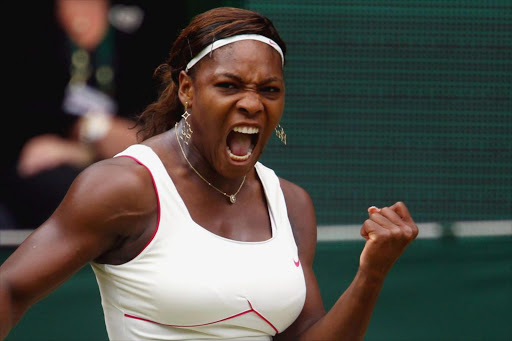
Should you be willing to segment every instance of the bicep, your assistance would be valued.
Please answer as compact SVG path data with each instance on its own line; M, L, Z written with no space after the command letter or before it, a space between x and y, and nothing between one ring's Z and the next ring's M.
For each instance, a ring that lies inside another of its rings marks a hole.
M47 222L34 231L15 251L3 264L1 270L2 279L8 286L13 298L28 305L31 305L51 292L88 262L89 258L86 254L91 254L90 247L80 236L65 230L65 226L59 227L57 223L50 218Z

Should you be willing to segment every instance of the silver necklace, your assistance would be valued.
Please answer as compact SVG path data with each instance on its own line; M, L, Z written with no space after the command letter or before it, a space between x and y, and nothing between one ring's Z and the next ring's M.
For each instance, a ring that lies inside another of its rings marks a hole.
M176 123L175 126L175 132L178 144L183 155L188 164L195 173L205 182L211 187L228 198L230 203L233 204L236 202L236 196L244 185L246 179L246 175L244 175L242 182L236 192L230 195L225 192L224 192L216 187L204 178L192 165L188 159L179 140L178 131L178 123Z

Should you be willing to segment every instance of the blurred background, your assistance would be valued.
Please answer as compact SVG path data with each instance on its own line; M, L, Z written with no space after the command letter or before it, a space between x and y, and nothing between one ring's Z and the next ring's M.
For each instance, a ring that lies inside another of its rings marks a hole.
M503 0L361 1L252 1L189 1L179 3L162 1L167 10L160 12L160 31L170 38L146 36L156 58L140 66L150 78L154 68L165 59L174 37L193 15L213 7L232 6L256 10L272 19L288 47L285 74L287 89L286 106L282 124L287 134L288 146L283 146L276 138L271 140L261 161L276 170L277 174L306 188L315 202L319 227L315 267L326 307L330 307L349 284L355 273L363 243L358 232L370 206L386 206L400 200L407 204L420 229L418 238L399 260L387 278L372 318L365 340L512 340L512 280L512 2ZM6 340L107 340L96 281L90 267L85 267L63 286L32 308ZM0 230L0 261L4 260L31 229L12 228L6 217ZM143 1L128 1L129 5L142 7Z

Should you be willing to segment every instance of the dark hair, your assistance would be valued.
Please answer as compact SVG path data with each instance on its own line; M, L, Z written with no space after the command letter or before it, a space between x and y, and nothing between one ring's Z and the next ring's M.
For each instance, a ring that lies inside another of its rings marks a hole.
M186 68L187 63L206 47L214 41L241 34L259 34L272 39L281 47L284 56L286 52L286 46L273 24L268 18L256 12L244 9L229 7L219 7L205 12L194 17L188 26L182 31L174 42L166 62L157 67L154 74L161 82L161 91L158 99L147 107L136 119L140 129L138 133L143 140L168 130L173 127L175 123L179 121L184 110L178 96L178 82L179 73ZM194 67L188 71L193 78Z

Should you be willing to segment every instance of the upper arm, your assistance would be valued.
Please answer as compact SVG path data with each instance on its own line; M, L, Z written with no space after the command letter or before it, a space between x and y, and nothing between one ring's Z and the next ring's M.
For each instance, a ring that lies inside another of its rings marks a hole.
M62 202L49 219L33 232L0 267L0 275L3 287L8 290L10 299L23 310L48 294L82 267L111 248L122 234L130 234L130 212L134 212L138 203L129 192L140 187L143 181L132 171L123 166L123 161L108 160L89 167L76 178Z
M290 339L295 340L295 336L299 334L308 327L319 319L325 314L325 310L316 278L313 269L313 263L316 249L317 237L317 226L314 206L311 198L307 192L301 187L283 179L280 179L283 192L285 197L288 213L294 236L298 248L299 256L302 266L306 283L306 300L302 312L293 324L283 333L276 336L276 340Z

